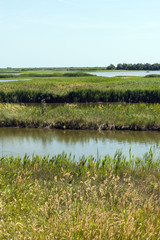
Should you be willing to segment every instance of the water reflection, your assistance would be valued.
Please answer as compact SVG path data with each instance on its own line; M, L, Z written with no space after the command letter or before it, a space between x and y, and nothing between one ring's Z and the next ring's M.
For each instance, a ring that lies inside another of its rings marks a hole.
M117 149L121 150L125 155L129 156L129 148L131 147L133 154L137 156L141 156L149 150L151 146L155 152L157 158L160 156L159 150L160 138L160 132L143 132L121 131L100 131L72 130L60 130L38 129L29 129L7 128L0 128L0 151L1 155L12 155L17 156L19 153L22 157L26 154L30 155L34 154L43 155L41 156L48 155L53 156L63 152L63 151L69 154L75 155L77 160L83 155L88 156L92 155L96 158L98 156L103 156L107 154L114 156Z

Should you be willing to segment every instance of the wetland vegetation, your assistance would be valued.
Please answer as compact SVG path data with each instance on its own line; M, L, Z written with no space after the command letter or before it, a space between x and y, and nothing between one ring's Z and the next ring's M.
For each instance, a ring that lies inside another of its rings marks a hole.
M141 158L132 156L128 159L120 152L116 152L114 158L108 155L103 158L81 157L78 162L73 158L65 154L49 157L32 156L32 158L26 155L22 158L10 156L0 158L0 235L0 239L115 239L159 239L160 225L160 160L154 158L152 149ZM0 71L0 79L22 79L30 76L31 81L23 81L0 83L0 127L53 128L72 129L123 130L127 129L134 130L160 130L160 76L122 78L118 77L101 77L89 75L83 72L77 73L73 68L69 73L63 68L60 72L47 68L47 72L43 69L37 71L29 69L9 69ZM100 102L98 105L84 107L76 102ZM62 102L66 104L54 108L50 107L45 103ZM41 103L40 106L25 105L24 103Z
M160 104L147 104L143 103L131 104L125 103L99 104L94 106L90 105L85 106L77 104L66 104L58 106L54 108L50 106L48 107L44 101L40 106L35 106L20 104L0 103L0 127L12 127L49 128L72 129L86 129L109 130L160 130Z
M54 71L48 70L44 71L19 71L18 75L12 71L12 75L1 70L0 77L4 76L4 79L13 79L10 77L14 75L14 79L22 79L27 77L31 77L32 81L25 81L7 82L0 83L0 103L41 103L41 107L26 106L21 104L19 105L0 104L0 126L31 127L65 128L70 129L101 129L105 130L118 129L145 130L159 130L160 126L159 118L160 88L160 80L159 76L135 77L124 78L116 77L102 77L91 75L85 72L67 71ZM102 102L102 104L98 104L94 107L90 106L83 108L78 105L77 102ZM49 108L45 103L66 103L54 109ZM108 103L107 105L103 105L103 102ZM69 105L68 103L73 103Z
M134 102L160 103L160 80L159 76L141 77L130 77L125 79L118 77L102 77L90 75L82 72L70 72L56 73L58 72L50 73L41 73L30 72L17 75L13 75L16 80L30 77L32 80L28 81L6 82L0 83L0 102L41 102L43 99L47 102L96 102L100 101L105 102ZM1 77L4 76L4 79L12 79L11 77L12 75L5 75L1 74Z
M107 156L102 159L82 158L77 162L69 156L65 154L55 156L51 158L47 157L34 156L30 159L27 155L23 158L4 157L0 158L0 181L1 185L0 212L1 216L0 235L0 239L73 239L159 239L160 225L159 213L160 209L160 160L153 160L153 154L151 150L141 159L131 155L128 162L122 153L117 152L114 157Z

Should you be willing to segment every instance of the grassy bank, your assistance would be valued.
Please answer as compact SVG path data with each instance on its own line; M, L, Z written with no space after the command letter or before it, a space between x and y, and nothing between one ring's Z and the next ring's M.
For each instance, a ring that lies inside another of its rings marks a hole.
M13 79L21 79L29 77L33 80L27 81L23 81L0 83L0 102L40 102L43 98L47 102L95 102L99 101L106 102L142 102L155 103L160 102L160 77L152 77L147 78L143 77L133 77L125 79L118 77L111 78L107 77L88 76L86 73L68 72L70 73L51 73L47 74L33 73L26 73L22 75L15 75Z
M160 225L160 164L159 160L153 161L153 155L151 150L143 159L138 159L131 156L128 162L122 154L117 153L114 158L107 156L103 159L95 160L90 157L89 159L82 158L78 163L65 154L56 156L51 158L35 156L30 159L26 156L22 159L20 157L16 158L11 157L7 158L4 157L0 159L0 189L1 193L0 204L0 213L1 217L0 234L0 239L105 239L159 239Z
M43 101L40 106L28 106L16 104L0 104L0 127L30 127L49 128L72 129L88 129L111 130L160 130L160 104L129 104L125 103L121 104L115 103L103 105L104 104L100 104L96 106L89 106L83 107L83 105L73 104L66 104L53 108L46 105Z

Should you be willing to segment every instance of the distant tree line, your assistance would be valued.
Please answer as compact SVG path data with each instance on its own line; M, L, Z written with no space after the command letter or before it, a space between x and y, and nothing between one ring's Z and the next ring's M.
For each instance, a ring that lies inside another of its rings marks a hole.
M143 64L142 63L132 64L122 63L124 64L118 63L120 64L116 64L118 65L116 66L112 64L109 65L109 67L108 65L106 69L109 70L145 70L149 71L148 70L152 71L153 70L160 70L160 64L158 63L151 64L147 63Z
M94 71L99 70L97 71L106 70L144 70L149 71L156 70L160 70L160 64L158 63L151 64L147 63L143 64L144 63L130 64L124 63L120 63L116 66L112 64L108 65L110 66L99 67L95 66L97 67L51 67L27 68L10 68L12 67L4 68L0 68L0 72L11 72L9 73L16 71L14 72L32 71L43 71L47 70L56 71Z

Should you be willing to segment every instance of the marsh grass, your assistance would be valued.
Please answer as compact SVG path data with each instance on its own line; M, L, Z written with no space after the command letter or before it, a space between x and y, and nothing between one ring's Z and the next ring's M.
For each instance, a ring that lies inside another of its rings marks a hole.
M96 106L89 105L83 108L83 105L73 104L66 104L53 108L47 105L44 99L39 106L28 106L21 104L0 104L0 127L29 127L50 128L73 129L86 129L109 130L130 130L160 130L160 104L143 104L145 103L137 104L120 103L104 104L106 105L100 104Z
M0 83L0 102L40 102L44 97L46 102L95 102L99 101L106 102L142 102L155 103L160 102L160 77L152 77L148 78L142 77L132 77L128 79L123 79L119 77L110 78L108 77L86 76L86 73L66 72L68 73L39 74L41 73L26 73L22 75L16 75L16 78L22 79L22 77L32 77L32 80L30 82L24 81L22 82L18 81L16 82Z
M93 102L117 102L138 103L142 102L147 103L160 103L160 90L128 90L124 91L118 90L102 90L88 89L82 88L82 85L74 84L73 85L69 87L72 88L67 92L63 92L63 88L60 95L52 92L47 92L42 89L37 91L33 90L24 90L8 91L10 92L4 91L0 91L0 102L25 103L40 103L43 99L48 103L60 103ZM59 87L59 91L61 89L60 85Z
M25 73L18 73L18 75L16 74L4 73L0 73L0 78L14 78L12 77L19 79L17 78L36 77L43 78L46 77L48 78L53 77L79 77L90 76L90 74L83 72L52 72L48 73L42 72L43 73L39 72L27 72Z
M131 156L128 162L123 154L117 152L114 157L107 156L103 159L96 160L91 157L87 158L83 157L77 163L72 157L65 154L55 156L50 158L46 157L34 156L30 159L27 155L23 158L3 157L0 160L0 221L0 239L104 239L160 239L160 180L160 164L159 160L154 161L151 149L141 160Z

